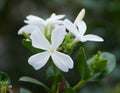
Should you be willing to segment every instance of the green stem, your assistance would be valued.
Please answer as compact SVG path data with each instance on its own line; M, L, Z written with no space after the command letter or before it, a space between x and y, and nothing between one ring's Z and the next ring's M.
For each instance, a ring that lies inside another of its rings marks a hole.
M78 82L78 84L73 87L74 90L78 90L79 89L85 85L87 81L85 80L80 80L82 81Z
M59 93L59 87L58 85L56 93Z
M6 88L7 84L6 86L7 83L6 82L2 82L1 93L6 93L7 91L7 86Z
M56 80L55 80L52 85L51 93L56 93L57 84Z
M82 80L76 84L73 88L75 90L77 90L84 86L87 82L89 80ZM97 73L94 72L92 72L90 78L92 77Z
M69 48L70 46L70 48L74 46L78 41L75 39L70 43Z
M57 82L56 77L52 85L51 89L51 93L56 93L57 86ZM51 64L54 72L54 76L57 77L57 68L53 63L52 61Z

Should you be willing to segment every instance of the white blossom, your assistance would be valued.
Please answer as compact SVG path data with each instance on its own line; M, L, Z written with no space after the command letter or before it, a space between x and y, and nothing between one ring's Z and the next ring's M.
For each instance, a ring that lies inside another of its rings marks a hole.
M73 61L70 56L65 54L58 51L57 50L57 49L61 44L63 41L66 34L65 27L63 26L57 26L53 31L51 37L51 43L49 42L41 31L34 31L31 35L30 37L32 41L32 46L36 48L44 50L44 52L38 53L32 56L28 59L29 64L31 65L37 70L41 68L46 64L50 57L52 58L54 64L60 69L65 72L68 72L68 70L73 68Z
M87 28L85 22L81 20L77 21L76 20L76 25L72 23L72 22L67 19L65 19L64 22L65 27L72 33L75 35L76 39L77 40L83 42L90 41L94 41L101 42L104 40L102 38L96 35L90 34L84 35L86 31Z
M63 21L60 19L64 18L65 15L57 15L53 13L50 17L51 18L48 18L45 20L39 17L32 15L27 16L26 18L27 20L23 21L28 24L24 26L18 31L18 34L22 34L23 31L29 34L30 34L34 31L37 30L35 31L39 30L44 31L44 27L49 26L52 24L52 25L56 25L63 24Z

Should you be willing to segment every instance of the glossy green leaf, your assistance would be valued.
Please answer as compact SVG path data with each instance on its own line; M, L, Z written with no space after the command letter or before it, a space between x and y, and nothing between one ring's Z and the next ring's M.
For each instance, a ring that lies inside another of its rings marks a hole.
M85 53L84 48L80 48L79 53L77 59L77 68L79 73L81 74L81 78L84 80L86 80L90 78L90 71L88 67L87 60L86 62L86 57Z
M38 53L42 51L41 49L34 48L32 45L31 41L26 39L23 39L22 42L23 45L27 48L34 53Z
M105 77L113 71L116 65L116 59L114 55L110 53L106 52L103 52L103 54L102 52L100 56L103 58L107 59L108 63L104 71L97 73L94 77L89 80L90 81L95 81L103 79ZM91 64L92 64L93 60L94 57L88 60L89 68Z
M36 84L43 87L44 88L48 91L49 91L49 89L46 85L35 79L30 77L24 76L20 78L19 81L27 82L31 83Z
M24 88L20 88L20 93L32 93L32 92Z
M116 65L116 59L114 55L110 53L104 52L101 54L101 57L106 58L108 61L108 65L106 69L106 75L108 72L108 74L112 72L114 69Z

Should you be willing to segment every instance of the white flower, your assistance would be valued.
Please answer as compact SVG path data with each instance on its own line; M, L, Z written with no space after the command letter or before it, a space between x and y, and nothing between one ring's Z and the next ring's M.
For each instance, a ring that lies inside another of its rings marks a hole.
M77 20L79 22L80 21L84 18L85 14L85 9L82 9L76 18L74 22L75 25L77 25Z
M30 37L32 41L32 45L33 47L45 50L44 52L39 53L32 56L28 59L29 64L30 64L37 70L43 67L47 62L50 57L51 57L55 65L60 69L65 72L69 71L68 70L73 68L73 61L70 56L67 55L57 51L57 49L61 44L63 41L66 34L65 27L63 26L57 26L53 31L51 37L51 43L48 41L41 31L34 31L31 35Z
M90 41L94 41L101 42L104 40L102 38L96 35L90 34L84 35L86 31L87 28L85 22L81 20L77 21L76 25L72 23L72 22L67 19L65 21L64 19L64 24L67 29L76 36L76 40L83 42Z
M23 31L29 34L30 34L34 31L37 30L45 31L43 30L45 26L49 26L51 24L55 25L58 24L63 24L63 21L61 19L66 15L57 15L53 13L50 18L49 18L45 20L39 17L32 15L27 16L26 19L28 20L23 21L29 25L27 25L23 26L18 32L18 34L22 34Z

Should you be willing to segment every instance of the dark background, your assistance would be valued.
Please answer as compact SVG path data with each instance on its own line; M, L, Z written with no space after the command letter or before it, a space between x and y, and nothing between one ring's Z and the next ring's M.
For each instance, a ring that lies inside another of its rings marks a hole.
M27 62L28 57L32 55L32 53L22 45L21 41L23 37L22 36L18 36L17 33L20 28L25 25L24 21L27 15L32 14L38 16L45 19L51 15L51 13L55 12L57 14L65 14L67 19L68 17L71 21L75 21L74 20L81 9L84 8L86 9L86 14L84 19L87 24L87 33L91 33L96 34L104 38L105 41L103 43L87 42L84 45L84 46L86 50L87 58L91 57L94 54L99 50L103 51L107 51L114 54L116 56L117 60L117 65L115 69L110 75L100 82L96 83L88 83L84 89L83 87L79 93L120 93L120 64L119 66L120 58L120 0L0 0L0 71L4 71L4 72L8 73L12 81L13 89L15 93L19 93L19 88L21 87L21 83L18 81L21 76L31 76L38 79L39 80L43 80L44 83L43 79L45 75L45 70L44 68L38 71L35 71ZM70 77L66 72L65 74L68 78L72 78L74 77ZM72 84L76 83L76 80L73 80Z

